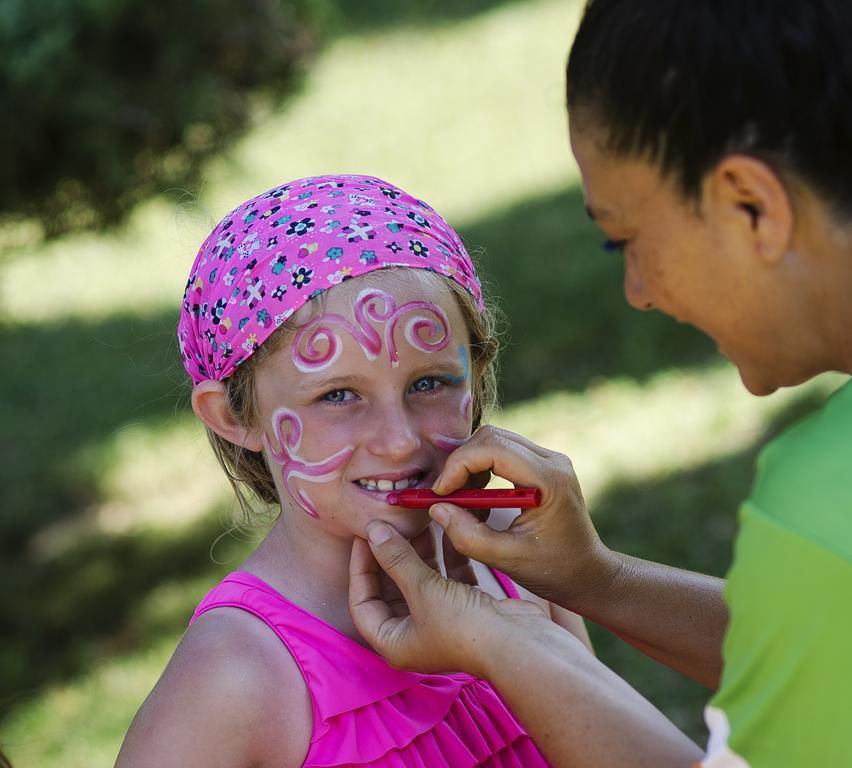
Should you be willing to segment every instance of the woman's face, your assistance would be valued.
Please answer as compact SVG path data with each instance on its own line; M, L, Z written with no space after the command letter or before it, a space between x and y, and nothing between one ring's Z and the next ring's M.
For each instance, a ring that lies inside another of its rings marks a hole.
M699 214L694 203L684 200L671 181L662 177L658 169L646 160L617 158L600 149L594 126L571 128L571 145L581 173L588 211L614 246L624 254L624 290L627 301L637 309L656 309L696 327L714 339L721 352L737 366L745 386L755 394L768 394L779 386L798 383L810 375L789 343L792 315L779 269L770 269L764 259L756 258L750 230L741 223L750 219L746 208L703 188Z
M284 512L311 520L329 532L342 536L364 535L368 521L385 519L410 538L428 525L428 512L389 506L385 500L390 490L430 487L444 465L448 453L469 436L471 427L471 390L469 336L463 316L450 289L422 279L411 270L386 270L348 281L329 290L321 300L307 304L296 316L299 326L286 343L259 366L255 385L266 458L275 478Z

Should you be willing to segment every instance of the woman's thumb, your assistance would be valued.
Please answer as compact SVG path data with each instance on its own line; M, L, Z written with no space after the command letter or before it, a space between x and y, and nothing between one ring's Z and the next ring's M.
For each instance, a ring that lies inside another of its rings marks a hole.
M374 521L367 526L367 539L371 550L377 562L396 584L407 598L407 590L419 580L433 573L429 567L419 556L409 542L391 525L383 521Z

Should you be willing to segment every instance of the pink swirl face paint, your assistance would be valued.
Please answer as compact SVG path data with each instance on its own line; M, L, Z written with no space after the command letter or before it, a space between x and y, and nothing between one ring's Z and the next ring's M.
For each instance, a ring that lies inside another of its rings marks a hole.
M346 446L327 458L312 462L307 461L298 455L303 431L302 423L296 413L284 407L280 407L272 414L272 428L282 450L276 451L264 433L263 442L269 454L281 467L282 480L285 488L292 498L312 517L319 517L317 510L304 490L294 485L293 481L298 479L315 483L328 482L340 477L340 468L347 462L354 452L354 448Z
M369 360L375 360L386 345L390 362L393 367L400 365L395 339L396 326L402 318L413 313L418 313L406 322L403 331L404 337L413 348L426 352L436 352L445 348L450 341L449 322L443 310L434 303L427 301L410 301L398 307L393 297L382 290L368 289L359 293L354 306L355 325L339 314L329 313L310 321L300 328L294 338L292 349L292 361L301 372L316 372L331 366L341 353L342 345L336 328L342 328L357 341ZM379 334L373 324L383 325L383 335Z
M467 441L468 438L454 438L439 434L435 434L431 436L432 443L441 450L447 453L451 453Z
M471 422L472 408L472 393L467 391L460 404L460 415L468 424Z

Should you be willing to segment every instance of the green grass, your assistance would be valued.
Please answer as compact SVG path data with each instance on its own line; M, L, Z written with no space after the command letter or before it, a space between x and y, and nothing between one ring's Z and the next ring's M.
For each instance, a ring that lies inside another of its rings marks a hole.
M619 258L600 250L600 236L587 220L568 148L562 102L562 71L579 4L554 0L405 4L345 1L346 23L312 67L301 92L283 110L257 115L256 126L230 154L211 164L201 190L165 192L116 232L63 238L44 246L27 245L26 229L0 233L0 242L19 242L0 258L0 323L7 369L0 381L0 417L10 438L0 442L0 577L5 589L0 611L0 742L18 766L96 768L111 765L131 716L157 678L199 597L250 550L253 534L231 530L228 489L189 410L173 332L186 269L210 222L235 203L286 178L328 171L364 171L383 176L424 197L458 226L512 325L502 359L503 425L572 456L604 541L629 553L720 575L729 564L737 505L748 491L755 452L783 424L817 406L838 382L832 376L761 401L745 394L734 371L698 333L658 315L632 312L621 298ZM708 694L594 629L599 654L699 741L705 737L699 714Z

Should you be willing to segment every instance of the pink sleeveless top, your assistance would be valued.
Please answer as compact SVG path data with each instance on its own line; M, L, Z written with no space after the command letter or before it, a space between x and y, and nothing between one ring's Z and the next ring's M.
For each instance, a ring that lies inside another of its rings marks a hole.
M312 701L313 729L304 767L361 766L373 768L536 768L549 765L497 692L487 682L463 673L429 675L395 670L380 655L360 645L330 625L295 605L259 578L239 570L229 575L204 598L191 619L217 607L236 607L253 614L266 623L283 642L299 666ZM493 572L509 597L518 597L513 585L502 573Z

